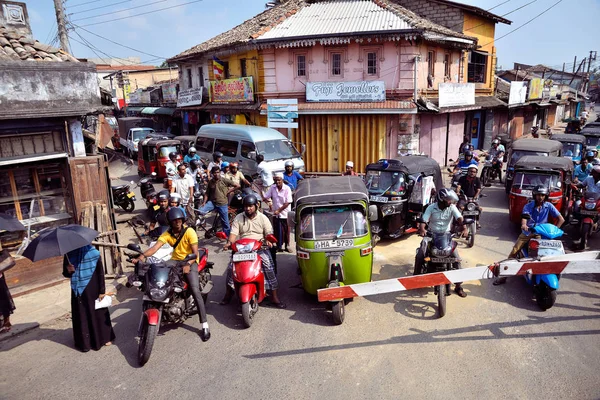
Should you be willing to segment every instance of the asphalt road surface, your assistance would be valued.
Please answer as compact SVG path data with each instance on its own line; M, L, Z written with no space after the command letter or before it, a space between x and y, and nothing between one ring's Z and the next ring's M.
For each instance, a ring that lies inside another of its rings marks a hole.
M213 278L215 285L207 308L212 335L210 342L203 343L198 336L199 323L196 317L181 325L161 328L148 364L141 369L136 362L137 343L135 335L139 319L141 294L132 288L119 292L120 304L112 309L112 319L117 338L114 345L97 352L81 353L73 349L69 319L60 320L0 344L1 361L0 399L78 398L170 398L235 399L239 398L282 399L317 398L325 399L450 398L551 398L596 399L600 397L600 274L563 276L556 306L544 312L537 307L530 288L519 278L511 278L505 286L494 287L489 280L464 283L469 297L462 299L454 294L448 298L448 314L442 319L437 318L437 302L432 290L423 289L355 299L346 307L346 320L342 326L334 326L326 307L300 289L294 254L279 255L279 275L282 299L289 305L285 311L261 306L251 329L243 329L239 304L217 305L224 292L224 273L229 254L216 251L220 244L214 239L205 243L215 267ZM501 186L495 183L481 203L485 209L474 249L466 249L462 243L459 250L467 268L503 259L508 254L517 233L508 221L506 196ZM410 275L419 238L413 235L393 242L381 242L375 249L374 280ZM591 248L600 248L596 237Z

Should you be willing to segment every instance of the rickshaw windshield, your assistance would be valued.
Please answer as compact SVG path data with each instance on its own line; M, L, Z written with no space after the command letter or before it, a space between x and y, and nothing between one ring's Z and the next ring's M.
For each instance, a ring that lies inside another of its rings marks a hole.
M265 161L270 161L282 159L287 159L298 158L302 156L300 154L289 140L275 139L277 140L271 140L259 142L256 143L256 149L257 153L263 155Z
M389 194L393 195L402 194L406 191L406 178L404 173L395 171L367 170L365 179L367 188L370 194L378 195Z
M600 136L587 136L586 141L586 145L589 146L593 146L600 147Z
M358 205L354 206L339 206L317 207L307 208L302 211L300 229L300 238L309 240L322 239L330 240L344 238L351 238L365 235L367 232L367 226L364 208Z
M179 150L177 146L164 146L159 149L159 158L168 158L169 154L172 152L180 153L179 152Z
M515 150L517 151L513 151L511 157L510 161L510 165L514 166L519 159L525 156L548 156L548 153L544 152L523 151Z
M559 179L559 175L542 174L536 173L520 172L516 172L513 182L513 188L524 190L532 190L538 186L542 186L546 187L550 189L559 189L561 185Z
M582 145L581 143L575 143L563 142L563 156L568 157L578 157L581 155Z

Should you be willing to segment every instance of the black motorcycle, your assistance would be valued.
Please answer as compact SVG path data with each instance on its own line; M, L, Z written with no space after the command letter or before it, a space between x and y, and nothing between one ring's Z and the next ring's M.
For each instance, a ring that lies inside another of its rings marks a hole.
M501 159L497 156L487 155L484 166L482 170L480 178L482 185L486 186L490 184L490 182L498 178L500 183L502 183L502 169L503 163Z
M142 307L143 311L138 331L139 335L138 361L142 366L149 360L155 339L162 324L181 323L198 312L191 290L186 282L181 278L183 265L187 262L194 259L195 255L191 254L181 261L170 261L154 260L148 263L139 262L137 266L137 280L133 283L144 293ZM214 263L208 262L208 250L199 248L199 255L200 261L197 266L199 278L199 286L204 303L206 304L208 294L213 287L211 272ZM142 253L140 246L131 244L126 247L138 254L126 254L128 261Z
M130 188L130 186L125 184L126 185L111 186L111 190L114 204L122 208L124 211L131 212L135 209L135 203L136 199L135 194Z
M471 248L474 245L477 228L477 221L479 221L480 213L480 209L477 201L473 198L468 198L461 189L459 205L459 208L463 216L464 220L463 224L454 223L452 229L453 237L462 239L463 225L467 225L468 235L466 239L467 243L467 247ZM466 220L473 221L467 224Z

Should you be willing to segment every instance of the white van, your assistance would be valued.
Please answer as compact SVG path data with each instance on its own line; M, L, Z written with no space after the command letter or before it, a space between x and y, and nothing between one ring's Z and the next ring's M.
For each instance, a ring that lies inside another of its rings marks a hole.
M284 172L284 162L290 160L294 162L294 169L300 172L304 172L305 166L302 156L305 150L305 146L301 145L300 152L288 138L274 129L256 126L233 124L209 124L200 127L196 139L196 146L197 154L202 158L212 161L214 151L221 151L224 161L239 163L239 168L245 176L251 177L256 174L256 165L255 157L258 153L264 156L267 170L274 172Z

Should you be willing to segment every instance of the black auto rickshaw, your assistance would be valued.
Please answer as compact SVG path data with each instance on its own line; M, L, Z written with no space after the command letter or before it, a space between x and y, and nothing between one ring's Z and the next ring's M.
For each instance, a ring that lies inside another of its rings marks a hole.
M514 175L514 167L518 160L524 156L554 156L561 157L563 146L561 142L547 139L521 138L513 142L509 151L507 168L506 169L505 190L507 194L510 192Z
M370 198L370 204L377 206L378 214L377 220L370 225L373 235L373 243L375 244L383 237L395 239L406 233L416 232L416 224L425 208L433 199L437 191L443 187L441 171L438 163L431 158L424 156L405 156L392 159L382 159L375 163L367 165L365 179L366 185Z
M551 139L557 141L561 142L563 146L562 156L571 160L575 164L580 163L581 159L585 154L586 140L584 136L575 134L552 134Z
M184 155L188 154L189 149L190 147L194 147L196 142L196 136L192 135L186 135L182 136L178 136L174 138L177 140L181 143L181 150Z
M567 123L567 125L565 129L565 133L579 133L581 130L583 124L581 119L577 118L567 118L562 121Z

